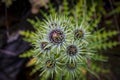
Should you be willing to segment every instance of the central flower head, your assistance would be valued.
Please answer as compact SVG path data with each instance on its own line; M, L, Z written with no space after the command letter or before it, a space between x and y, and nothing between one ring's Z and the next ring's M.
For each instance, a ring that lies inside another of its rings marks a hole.
M72 56L76 55L78 51L76 46L75 45L71 45L67 47L67 54L71 56Z
M52 60L47 60L46 63L46 67L49 68L53 68L55 66L55 62Z
M57 44L58 44L62 43L65 39L65 37L63 31L62 31L59 29L55 29L51 31L49 35L49 39L52 43Z
M83 30L79 29L78 29L74 31L74 37L75 39L79 39L83 37L84 37L84 33Z

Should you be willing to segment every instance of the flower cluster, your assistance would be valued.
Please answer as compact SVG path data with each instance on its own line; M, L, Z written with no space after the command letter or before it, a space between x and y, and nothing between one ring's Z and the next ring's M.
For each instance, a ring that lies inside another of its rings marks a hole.
M80 77L78 76L82 70L79 68L87 66L87 57L85 56L89 56L90 51L87 50L87 47L89 43L89 40L91 36L90 32L88 31L86 26L80 25L74 25L71 21L70 19L65 16L60 16L54 15L56 16L51 16L47 19L42 22L40 26L41 27L41 31L39 28L36 32L34 38L32 38L34 41L33 46L34 44L35 49L36 53L35 51L34 57L37 58L36 65L40 65L39 68L40 69L42 69L41 77L43 74L47 76L45 77L48 78L50 76L52 76L53 78L54 74L56 76L62 77L64 76L65 78L70 77L68 78L74 79ZM65 70L65 73L63 73L61 72Z

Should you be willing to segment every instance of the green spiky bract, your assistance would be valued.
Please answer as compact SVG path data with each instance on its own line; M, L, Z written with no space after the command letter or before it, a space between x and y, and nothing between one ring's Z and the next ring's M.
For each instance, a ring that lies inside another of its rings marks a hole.
M41 20L37 18L35 19L38 21L30 20L28 21L33 25L36 30L35 32L26 31L22 31L21 34L25 36L25 40L31 43L33 47L34 48L21 55L21 57L32 57L36 58L35 69L33 69L32 73L34 73L38 71L42 71L40 74L41 80L46 80L50 78L57 80L86 80L87 73L91 73L98 78L100 77L96 74L101 72L105 72L105 70L101 68L103 67L97 65L95 61L106 61L107 58L103 56L100 54L100 50L111 48L119 43L110 41L108 43L108 39L113 36L117 34L117 32L115 31L108 31L108 32L103 29L98 30L97 28L98 24L99 23L101 18L100 14L97 14L95 10L96 4L94 3L91 7L87 9L86 6L86 0L79 0L79 1L72 9L67 6L69 6L67 1L65 0L63 2L62 8L60 7L57 11L56 8L51 7L54 5L50 4L49 9L49 15L46 13L42 12L45 19ZM94 15L97 18L93 19Z

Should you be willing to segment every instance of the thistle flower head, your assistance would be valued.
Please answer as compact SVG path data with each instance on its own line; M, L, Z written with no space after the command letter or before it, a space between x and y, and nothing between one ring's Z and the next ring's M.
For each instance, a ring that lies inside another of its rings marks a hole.
M42 70L41 74L39 75L41 76L45 75L46 77L46 79L51 76L52 76L53 79L53 74L56 73L58 75L60 75L61 69L59 66L62 64L60 63L58 58L56 58L53 56L47 56L45 57L38 58L37 56L38 60L36 61L36 65L40 66L38 68ZM52 51L51 54L54 54Z
M36 57L40 55L41 57L44 56L42 57L49 56L50 56L51 46L50 46L48 41L46 39L42 39L41 38L37 39L35 44L33 45L35 45L34 50L35 48L36 54L33 56Z
M81 29L78 29L74 30L74 38L77 39L83 38L85 34L83 30Z
M83 43L79 43L79 41L73 41L71 42L70 42L67 44L65 49L62 54L62 60L66 61L67 62L68 61L73 62L71 61L75 62L82 59L80 58L82 57L81 54L84 53L83 48L82 50L83 46L84 48Z
M55 61L53 60L47 60L45 63L46 67L49 69L56 67L55 66Z
M73 35L70 37L74 37L74 40L78 40L82 43L88 44L89 41L87 40L89 39L91 35L89 31L86 29L88 29L88 25L83 25L86 23L82 24L81 22L81 25L74 25L72 29L73 31Z
M40 45L41 49L46 50L44 51L50 50L50 47L45 47L50 43L43 41L45 42L41 42Z
M77 49L76 45L69 45L66 50L68 55L73 56L77 54L78 53L78 49Z
M64 16L56 17L56 15L54 16L52 16L46 20L45 20L43 25L44 29L43 31L43 35L45 38L49 43L50 46L51 44L52 48L53 49L57 48L57 52L58 52L61 50L59 49L65 47L65 44L68 42L70 33L71 32L71 28L69 27L71 27L70 20L69 20Z
M79 77L80 73L80 70L81 64L77 62L67 62L65 65L64 69L65 73L64 72L65 79L70 79L70 78L74 80L74 79Z
M54 44L59 44L63 43L65 39L65 35L63 31L58 29L56 29L52 30L49 34L49 41Z

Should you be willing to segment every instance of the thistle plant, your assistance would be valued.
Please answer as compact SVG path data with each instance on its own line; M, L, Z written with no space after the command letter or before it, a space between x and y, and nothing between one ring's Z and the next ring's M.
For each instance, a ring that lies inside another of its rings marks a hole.
M111 42L113 41L108 41L110 37L111 37L117 34L117 32L115 31L107 31L106 32L104 28L100 29L97 29L98 23L99 23L101 18L100 14L97 14L95 10L96 4L95 2L89 9L86 9L86 0L79 0L79 2L72 8L74 9L69 8L68 2L65 0L63 2L63 9L59 8L57 12L56 8L52 7L52 4L50 4L49 9L49 14L42 12L45 19L41 20L37 18L36 17L36 21L32 20L27 20L33 25L36 30L35 32L26 31L22 31L21 34L25 36L25 40L31 43L33 47L34 48L21 55L21 57L31 57L35 58L35 62L34 64L35 68L33 69L32 74L33 74L38 71L41 71L40 75L40 79L42 80L46 80L49 78L57 80L86 80L87 73L90 73L99 78L98 73L103 71L104 73L105 71L102 67L97 65L96 61L105 61L108 59L107 58L100 54L100 50L111 48L119 43L115 42L117 41ZM93 19L92 18L96 13L96 17L97 18Z

